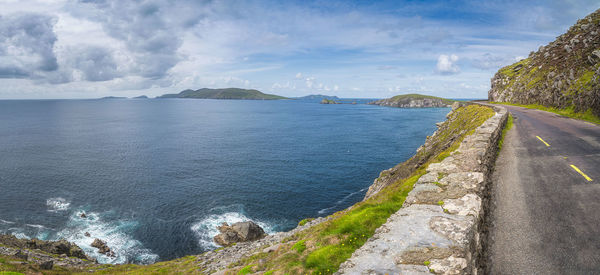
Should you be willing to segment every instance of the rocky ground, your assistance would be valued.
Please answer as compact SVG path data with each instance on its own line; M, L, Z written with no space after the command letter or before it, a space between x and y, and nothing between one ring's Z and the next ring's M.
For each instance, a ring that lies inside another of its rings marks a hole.
M260 253L267 253L274 252L288 238L301 231L331 219L332 216L315 219L290 231L276 233L255 241L238 243L232 246L219 249L214 251L210 251L198 256L196 260L197 265L202 272L207 274L216 273L224 274L227 267L245 257L248 257Z
M8 260L3 263L13 266L19 266L18 270L35 273L41 270L50 270L58 268L77 270L97 265L96 261L87 257L83 251L76 245L65 240L55 241L50 241L19 239L12 235L0 235L0 255L5 256Z

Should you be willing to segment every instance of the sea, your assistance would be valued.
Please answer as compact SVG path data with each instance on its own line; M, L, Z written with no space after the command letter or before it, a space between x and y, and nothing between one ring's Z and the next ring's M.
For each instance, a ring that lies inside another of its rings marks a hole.
M293 229L303 218L326 216L362 200L368 188L381 171L408 159L436 128L435 123L444 120L450 108L399 109L362 104L323 105L317 102L294 100L262 101L242 100L164 99L103 99L99 100L0 100L0 233L45 240L65 239L75 243L100 262L112 264L133 263L146 264L204 252L218 247L212 240L221 222L255 221L269 233ZM90 245L95 238L103 239L117 256L111 257L100 254Z

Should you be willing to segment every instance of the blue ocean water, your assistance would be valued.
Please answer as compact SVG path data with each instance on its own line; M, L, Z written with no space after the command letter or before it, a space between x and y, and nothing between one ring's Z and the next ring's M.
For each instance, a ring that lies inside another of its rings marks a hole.
M293 229L302 218L324 216L345 208L362 199L368 187L382 170L408 159L435 129L435 122L442 121L449 108L403 109L364 105L328 105L299 101L244 101L169 99L124 100L0 100L0 232L27 238L54 239L65 238L76 243L102 263L149 263L202 252L217 247L211 242L219 223L252 219L271 232ZM94 238L102 238L117 253L115 259L98 254L90 245Z

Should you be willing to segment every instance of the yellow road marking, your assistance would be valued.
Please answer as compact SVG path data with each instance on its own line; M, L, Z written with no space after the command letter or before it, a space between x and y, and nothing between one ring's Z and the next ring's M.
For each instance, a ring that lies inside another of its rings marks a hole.
M591 125L596 126L596 124L588 122L584 122L587 124Z
M550 145L541 138L542 137L537 136L536 137L548 147L550 147Z
M586 180L591 181L593 180L589 177L574 165L570 165L573 169L582 175Z

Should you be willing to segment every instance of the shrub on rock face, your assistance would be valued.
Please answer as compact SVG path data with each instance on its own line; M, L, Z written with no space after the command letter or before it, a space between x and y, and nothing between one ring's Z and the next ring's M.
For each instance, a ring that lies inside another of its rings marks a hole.
M214 237L213 240L218 244L222 246L229 246L235 243L240 242L252 241L257 240L262 238L267 235L260 226L255 223L251 221L245 222L239 222L229 226L226 222L217 228L221 233Z

